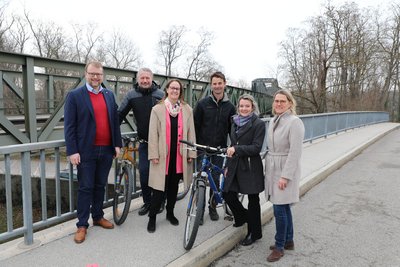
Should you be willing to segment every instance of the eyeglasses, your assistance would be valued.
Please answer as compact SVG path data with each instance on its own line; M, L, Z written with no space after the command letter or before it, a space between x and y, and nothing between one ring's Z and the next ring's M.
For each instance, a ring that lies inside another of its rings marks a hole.
M104 75L101 73L93 73L87 72L88 75L92 77L97 77L95 76L99 77L102 77Z
M170 90L180 91L180 88L178 87L169 87Z
M279 104L285 104L289 101L285 100L274 100L274 103Z

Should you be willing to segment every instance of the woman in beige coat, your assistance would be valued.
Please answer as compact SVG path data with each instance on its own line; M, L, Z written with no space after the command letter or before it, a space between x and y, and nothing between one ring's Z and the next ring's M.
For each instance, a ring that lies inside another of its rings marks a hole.
M181 81L174 79L168 82L166 86L164 99L158 104L153 107L150 118L148 145L148 159L150 160L149 179L149 185L153 190L149 215L149 220L147 228L148 232L153 233L156 229L156 217L166 192L167 200L166 209L167 213L166 217L172 225L178 225L179 221L174 215L174 210L178 188L179 180L183 178L185 187L191 183L193 168L192 164L197 154L193 151L189 151L180 146L179 140L184 139L195 143L195 133L192 108L183 101L183 87Z
M300 163L304 133L304 126L301 120L296 115L296 104L295 100L290 92L286 90L280 90L275 93L273 107L274 118L270 121L268 131L268 152L265 164L266 168L265 190L266 196L273 204L276 227L275 241L275 245L270 246L271 253L266 259L271 262L279 260L284 254L284 249L290 250L294 249L293 234L293 223L290 205L299 201L299 182L301 175L301 168Z

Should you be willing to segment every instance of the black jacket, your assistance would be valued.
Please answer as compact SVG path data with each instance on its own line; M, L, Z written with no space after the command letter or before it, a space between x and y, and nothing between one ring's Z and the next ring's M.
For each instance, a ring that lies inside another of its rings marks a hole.
M138 135L140 139L148 140L149 124L151 111L153 106L155 105L163 98L164 94L159 85L158 85L153 81L152 87L148 90L149 89L141 89L137 82L134 86L134 88L127 93L118 109L119 117L119 123L121 124L131 109L135 118L137 129Z
M224 191L226 192L231 191L246 194L256 194L264 191L264 184L263 165L260 155L266 131L265 124L257 115L253 115L252 119L246 124L236 133L237 126L233 123L232 125L231 134L232 145L235 149L234 157L228 158L227 165L227 175L225 179Z
M227 137L229 133L231 125L231 118L236 112L235 106L230 102L226 94L224 94L224 98L217 103L212 95L206 97L198 102L194 110L194 119L196 135L196 140L199 144L217 147L227 147Z

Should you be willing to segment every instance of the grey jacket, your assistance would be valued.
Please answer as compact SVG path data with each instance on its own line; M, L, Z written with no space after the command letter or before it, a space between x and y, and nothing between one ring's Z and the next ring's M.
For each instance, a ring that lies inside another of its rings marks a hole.
M288 111L280 116L275 116L270 122L268 130L268 153L265 162L266 169L265 174L265 190L266 198L270 200L273 204L291 204L299 201L299 183L301 175L301 168L300 163L302 151L304 135L304 125L300 118L299 118ZM278 179L283 177L289 180L287 186L283 191L278 188Z

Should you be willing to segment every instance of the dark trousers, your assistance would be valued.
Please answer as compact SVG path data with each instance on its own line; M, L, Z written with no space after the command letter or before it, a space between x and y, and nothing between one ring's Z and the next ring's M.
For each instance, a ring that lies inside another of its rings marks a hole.
M149 170L148 149L148 144L146 143L140 143L139 146L139 166L140 182L142 193L143 202L146 204L150 203L152 190L151 189L148 185L149 175Z
M245 209L242 204L239 200L236 192L229 191L224 193L224 198L226 202L231 210L234 216L235 222L237 224L242 224L247 221L248 230L248 234L251 233L254 240L258 239L262 237L261 218L259 194L249 194L248 197L249 202L248 203L248 209Z
M179 180L182 179L183 175L182 173L178 174L172 173L165 176L166 181L165 184L165 191L162 191L153 189L153 193L151 199L151 205L149 213L149 217L155 217L159 210L161 205L165 198L165 193L167 198L167 202L166 209L167 213L173 213L174 208L176 203L176 199L178 191Z
M81 156L81 162L77 167L78 172L77 173L79 186L77 200L77 214L78 220L77 227L89 227L88 221L90 213L92 214L92 219L95 221L100 219L104 216L103 205L105 190L105 186L107 182L109 173L115 152L114 148L110 146L93 146L92 151Z

